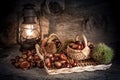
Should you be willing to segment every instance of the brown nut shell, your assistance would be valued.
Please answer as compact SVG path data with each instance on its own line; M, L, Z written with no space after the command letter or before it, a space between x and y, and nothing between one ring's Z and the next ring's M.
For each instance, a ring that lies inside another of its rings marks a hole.
M24 61L20 63L20 68L24 69L28 69L30 67L30 63L28 61Z
M61 62L56 61L54 64L56 68L61 68L62 66Z
M22 56L21 57L25 59L27 58L27 55L26 54L22 54Z
M33 61L33 59L34 59L32 55L28 57L27 60L29 61Z
M39 61L40 59L41 58L37 55L34 55L34 60Z
M60 59L63 60L67 60L67 58L65 54L63 53L61 54L60 55Z

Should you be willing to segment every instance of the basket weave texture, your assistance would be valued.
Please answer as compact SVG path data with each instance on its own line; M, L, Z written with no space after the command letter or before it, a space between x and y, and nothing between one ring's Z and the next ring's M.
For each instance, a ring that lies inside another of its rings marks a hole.
M45 54L47 54L47 52L45 48L44 49L44 45L48 40L50 38L45 38L42 42L41 46L38 44L35 45L36 51L41 60L44 62L44 67L46 72L50 75L58 74L67 73L79 72L88 71L103 70L105 70L109 68L112 64L104 65L106 64L97 64L97 62L88 60L87 62L85 59L89 59L90 58L89 54L90 56L90 50L88 46L87 45L87 40L85 36L83 34L83 38L85 43L85 48L82 50L75 50L71 48L68 46L67 49L68 55L72 57L73 58L77 59L78 60L82 60L80 61L79 61L78 66L70 68L62 68L58 69L54 68L48 68L45 64ZM85 61L82 61L83 60Z
M78 60L83 60L91 58L90 57L90 49L87 45L87 39L85 35L83 33L82 37L84 41L85 46L84 49L80 50L72 49L68 44L67 49L67 55L72 58Z

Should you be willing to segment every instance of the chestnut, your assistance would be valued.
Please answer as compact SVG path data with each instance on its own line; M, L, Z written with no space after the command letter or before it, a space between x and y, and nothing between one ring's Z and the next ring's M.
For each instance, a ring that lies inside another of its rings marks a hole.
M53 54L52 53L48 53L44 56L47 58L53 57Z
M26 59L27 57L27 55L26 54L22 54L22 58Z
M75 46L78 48L75 49L82 50L83 48L83 42L81 41L74 41L76 42L74 43L79 46ZM74 48L75 45L72 47Z
M85 43L82 41L82 48L86 47L85 46Z
M46 65L49 69L50 67L51 69L52 63L48 62L50 63L46 63Z
M28 56L32 56L33 54L29 49L27 55Z
M67 58L65 54L63 53L60 54L60 59L63 60L67 60Z
M72 66L70 63L66 63L66 66L67 68L71 68Z
M40 61L40 57L38 55L34 55L34 60L38 61L39 59Z
M58 40L60 39L55 39L54 42L57 48L59 48L61 44L62 43Z
M84 48L84 47L85 46L81 43L82 44L78 44L78 48L76 49L81 50Z
M53 54L54 57L59 57L61 55L57 53L58 54Z
M39 54L35 53L34 56Z
M85 47L82 43L81 48L82 51Z
M30 51L32 52L30 53L35 54L36 52L36 50L34 49Z
M58 61L59 60L59 56L55 56L54 59L54 61Z
M24 61L20 63L20 68L25 69L26 69L30 68L30 63L28 61Z
M90 44L89 47L91 49L95 48L94 47L93 44Z
M37 67L39 68L43 68L44 66L44 65L43 61L37 61Z
M60 60L60 63L64 64L68 61L65 60Z
M72 45L73 50L74 49L77 49L79 47L77 46L79 45L76 44Z
M33 61L31 61L30 64L31 66L30 67L32 68L36 66L36 63Z
M54 57L50 57L50 59L53 63L55 60L55 58Z
M48 63L52 63L51 62L50 58L46 58L45 61L46 65Z
M21 62L25 61L25 59L21 57L19 58L19 62Z
M71 65L74 67L76 67L78 65L77 62L75 62Z
M81 44L81 41L75 41L75 44Z
M56 68L61 68L62 66L62 65L59 61L55 61L54 64Z
M72 49L72 46L76 43L72 42L69 44L70 49L71 47Z
M78 45L77 49L80 50L82 50L82 46L80 45Z
M33 61L33 59L34 59L32 55L31 55L26 59L29 61Z

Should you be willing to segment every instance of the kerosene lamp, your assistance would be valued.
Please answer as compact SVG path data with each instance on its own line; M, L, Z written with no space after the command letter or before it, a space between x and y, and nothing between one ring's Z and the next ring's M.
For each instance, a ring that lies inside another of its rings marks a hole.
M23 49L27 50L25 49L31 49L35 48L35 44L38 43L40 43L41 39L41 29L39 16L37 12L34 7L36 7L32 4L27 4L23 6L22 13L20 17L19 16L19 20L17 30L17 41L21 46L22 47L19 49L25 50Z

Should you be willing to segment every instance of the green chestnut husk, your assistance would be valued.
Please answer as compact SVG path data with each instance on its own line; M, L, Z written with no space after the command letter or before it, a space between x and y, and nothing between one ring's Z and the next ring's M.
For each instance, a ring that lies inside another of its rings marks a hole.
M111 63L112 60L114 55L113 53L114 53L113 49L104 43L100 43L96 44L91 54L93 55L91 57L96 61L102 64L107 64Z

